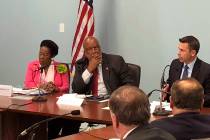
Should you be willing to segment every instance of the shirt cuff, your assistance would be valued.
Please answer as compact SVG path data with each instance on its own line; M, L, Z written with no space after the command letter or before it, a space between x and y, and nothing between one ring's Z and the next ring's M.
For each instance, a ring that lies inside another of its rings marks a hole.
M91 73L86 69L82 74L82 78L85 84L88 84L90 80L90 78L91 78L93 74Z

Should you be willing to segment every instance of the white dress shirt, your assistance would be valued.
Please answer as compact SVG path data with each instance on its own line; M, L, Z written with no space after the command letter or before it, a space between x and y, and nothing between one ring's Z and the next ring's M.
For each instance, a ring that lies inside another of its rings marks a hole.
M103 79L102 66L100 63L98 67L99 72L98 81L98 93L99 97L101 95L106 95L107 94L107 90L104 83ZM93 73L90 73L87 69L82 73L82 77L85 84L88 84L90 81L90 79L93 75Z
M191 77L192 71L195 63L197 59L196 57L192 62L188 64L184 63L183 67L182 68L182 72L180 76L180 78L181 80L184 72L185 65L189 66L188 67L188 77Z

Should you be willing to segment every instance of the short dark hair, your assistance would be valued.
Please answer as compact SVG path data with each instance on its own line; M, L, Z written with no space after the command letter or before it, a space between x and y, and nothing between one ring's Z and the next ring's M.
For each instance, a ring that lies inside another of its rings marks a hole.
M111 112L115 114L117 119L122 123L126 125L143 125L147 123L148 123L150 116L150 104L148 99L144 92L140 89L134 86L130 86L126 85L127 86L123 86L117 89L113 92L109 101L109 105Z
M176 81L172 86L171 91L171 99L174 104L175 107L182 109L189 109L191 110L196 109L200 109L203 103L204 94L204 90L202 86L198 81L193 78L186 78L188 79L180 80Z
M56 43L51 40L43 40L40 45L40 49L42 47L46 47L50 50L51 56L52 58L56 56L58 53L58 47Z
M182 43L188 43L189 45L190 50L195 50L197 55L198 51L199 53L200 45L199 40L193 36L186 36L181 38L178 40Z

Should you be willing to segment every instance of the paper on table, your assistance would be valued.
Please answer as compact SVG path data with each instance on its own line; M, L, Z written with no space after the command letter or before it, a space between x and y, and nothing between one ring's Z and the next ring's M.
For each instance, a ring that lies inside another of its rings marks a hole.
M33 96L20 95L9 97L12 99L25 100L32 100Z
M105 110L109 110L111 109L107 106L108 107L106 107L101 108Z
M150 104L150 112L153 113L155 109L156 106L160 105L160 101L152 101ZM165 110L170 111L171 111L170 104L171 103L166 102L162 102L162 106Z
M21 88L19 88L13 87L13 93L23 94L26 95L39 95L40 93L39 89L37 88L26 90L25 90ZM42 90L41 89L41 94L46 93L46 91Z
M62 94L64 95L60 96L57 102L57 104L69 105L74 106L81 106L84 100L85 99L79 98L78 99L77 94Z
M5 96L11 96L12 94L12 86L10 85L0 85L0 95Z

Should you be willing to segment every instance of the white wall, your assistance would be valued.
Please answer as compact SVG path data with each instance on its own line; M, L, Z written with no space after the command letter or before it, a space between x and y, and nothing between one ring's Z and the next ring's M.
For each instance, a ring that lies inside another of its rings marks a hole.
M176 57L178 38L188 35L195 35L200 41L201 45L201 49L198 56L210 64L210 55L207 54L210 52L210 30L209 32L210 23L209 10L210 0L204 0L200 1L196 0L112 0L94 0L94 6L96 31L96 35L99 39L104 52L119 54L123 56L127 62L135 63L141 65L142 69L141 83L140 87L147 92L155 88L159 88L159 83L163 67L171 62L172 59ZM53 39L60 47L59 54L55 59L66 62L70 61L70 57L71 45L75 31L77 11L79 0L1 0L0 3L0 62L1 66L0 71L0 84L22 85L24 78L25 71L28 61L35 59L38 55L39 43L44 39ZM61 21L65 24L65 33L58 33L58 26Z

